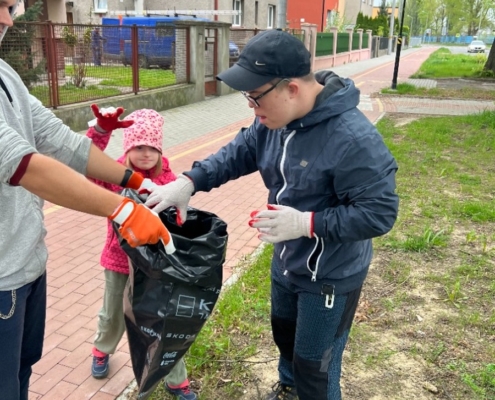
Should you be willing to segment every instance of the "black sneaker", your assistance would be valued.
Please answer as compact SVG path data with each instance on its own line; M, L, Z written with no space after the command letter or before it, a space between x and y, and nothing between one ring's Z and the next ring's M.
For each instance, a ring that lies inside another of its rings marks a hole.
M295 387L287 386L280 383L282 382L276 382L272 388L272 392L266 396L265 400L298 400L296 389Z
M94 378L98 379L102 379L107 377L109 370L108 366L109 362L109 355L101 352L93 348L93 359L91 371Z

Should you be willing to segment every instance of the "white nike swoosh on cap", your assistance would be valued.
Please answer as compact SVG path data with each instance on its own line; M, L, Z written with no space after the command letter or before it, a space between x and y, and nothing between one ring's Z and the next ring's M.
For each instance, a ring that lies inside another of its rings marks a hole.
M255 61L255 65L260 66L264 66L267 64L263 63L259 63L258 61Z

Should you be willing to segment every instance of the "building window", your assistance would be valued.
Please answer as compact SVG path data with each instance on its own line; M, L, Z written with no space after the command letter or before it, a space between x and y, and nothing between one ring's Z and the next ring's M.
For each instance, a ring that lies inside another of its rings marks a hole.
M95 12L102 11L106 12L108 9L107 4L107 0L94 0L94 10Z
M232 25L235 26L242 26L242 0L233 0L233 10L239 12L238 14L233 16L233 20Z
M273 5L268 5L268 19L267 28L274 28L275 26L275 19L276 13L275 15L276 7Z
M336 20L337 14L336 12L332 10L328 10L327 13L327 26L332 27L334 27L335 22L337 22Z
M258 24L258 1L255 1L255 18L254 16L255 21L255 25L257 28Z

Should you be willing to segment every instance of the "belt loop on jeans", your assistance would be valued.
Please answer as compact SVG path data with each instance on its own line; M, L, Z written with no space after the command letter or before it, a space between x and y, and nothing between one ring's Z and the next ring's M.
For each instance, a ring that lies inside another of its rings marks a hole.
M332 309L334 305L335 293L335 285L327 284L322 284L321 293L321 294L326 296L325 299L325 307L331 309Z

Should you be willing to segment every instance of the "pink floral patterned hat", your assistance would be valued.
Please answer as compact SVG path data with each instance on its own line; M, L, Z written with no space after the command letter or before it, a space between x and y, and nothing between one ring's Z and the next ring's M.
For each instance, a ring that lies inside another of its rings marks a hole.
M123 130L123 144L124 152L126 153L133 148L139 146L150 146L162 153L163 132L164 118L156 111L149 109L141 109L133 112L123 119L126 120L134 120L134 124Z

